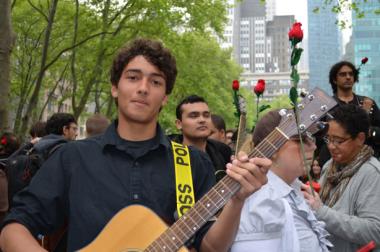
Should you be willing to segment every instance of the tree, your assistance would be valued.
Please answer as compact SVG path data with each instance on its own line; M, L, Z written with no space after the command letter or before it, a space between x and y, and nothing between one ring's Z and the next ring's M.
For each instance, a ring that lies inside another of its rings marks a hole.
M0 0L0 132L1 132L8 127L9 96L10 84L10 56L11 54L13 37L10 12L11 14L11 5L10 0Z

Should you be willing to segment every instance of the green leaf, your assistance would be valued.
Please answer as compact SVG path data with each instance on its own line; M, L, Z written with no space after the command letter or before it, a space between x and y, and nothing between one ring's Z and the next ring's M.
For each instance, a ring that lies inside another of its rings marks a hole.
M318 13L320 12L320 8L319 7L315 7L312 11L312 12L317 14Z
M294 106L297 103L298 95L297 89L295 87L291 87L289 94L289 97L293 104Z
M300 79L298 72L296 68L293 68L290 76L296 88L297 88L297 85Z
M259 113L264 111L269 108L270 108L272 107L268 104L263 104L265 105L261 105L259 108Z
M293 66L297 65L300 59L301 55L303 51L303 49L301 48L295 48L292 50L291 59L291 66Z

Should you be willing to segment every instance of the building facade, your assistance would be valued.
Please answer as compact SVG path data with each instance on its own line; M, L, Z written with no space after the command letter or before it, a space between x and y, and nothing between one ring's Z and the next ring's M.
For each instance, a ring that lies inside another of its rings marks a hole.
M328 80L329 71L332 65L339 61L341 58L341 34L337 25L336 26L337 14L331 11L331 5L325 6L323 0L316 0L312 1L308 1L308 42L309 74L310 79L309 80L310 89L315 87L319 87L332 95L331 87ZM319 7L319 12L315 14L314 10Z
M379 0L369 0L364 4L359 7L365 12L365 16L362 18L357 18L354 12L352 18L352 39L354 50L354 55L355 65L359 66L362 58L367 57L369 59L366 65L362 66L360 70L359 82L355 86L355 91L359 94L368 96L374 99L378 105L380 102L380 60L379 62L380 54L380 15L375 14L374 11L379 8L380 4Z

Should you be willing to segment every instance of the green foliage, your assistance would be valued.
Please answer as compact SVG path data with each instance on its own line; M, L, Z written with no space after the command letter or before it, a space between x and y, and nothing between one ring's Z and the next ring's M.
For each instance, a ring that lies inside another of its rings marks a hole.
M267 109L271 108L271 105L267 104L264 104L260 106L259 109L259 113L260 113L264 111Z
M239 77L240 69L230 58L231 51L221 51L212 34L221 34L226 21L227 7L227 0L203 0L195 1L172 0L130 1L108 0L79 0L77 9L75 1L58 1L52 32L50 36L46 65L44 67L46 71L43 81L43 93L40 97L45 97L45 92L49 97L50 103L59 106L64 100L71 102L73 111L76 116L80 116L90 104L95 110L110 115L116 112L110 95L109 70L114 53L127 42L137 37L145 37L161 39L177 56L179 73L176 90L169 106L172 110L174 102L183 96L184 91L202 94L210 92L210 104L220 108L224 102L215 102L219 94L223 101L229 100L228 88L220 87L220 83L230 83L231 79ZM16 119L15 129L19 127L23 112L31 97L41 64L41 55L49 8L51 1L31 0L29 1L16 1L12 13L12 20L17 39L12 55L13 61L11 92ZM41 115L46 107L45 98L43 98L35 109ZM162 113L164 122L173 124L173 117L165 115L165 108ZM193 87L188 87L189 83L198 83ZM220 89L220 94L214 91ZM54 94L53 90L59 90Z
M299 61L302 54L303 50L302 48L295 48L292 50L291 59L291 66L293 66L297 65Z
M292 86L289 93L289 97L293 105L294 103L294 105L297 104L298 96L298 92L296 87Z
M168 103L161 112L160 119L160 124L170 132L175 132L175 109L178 103L187 96L194 94L199 95L205 98L209 105L211 112L222 116L228 125L235 125L236 119L234 115L235 109L233 103L233 91L231 88L231 82L238 77L242 69L230 58L231 50L222 50L212 36L206 38L198 33L193 32L191 33L185 33L179 36L174 40L166 43L176 56L179 72L175 86Z

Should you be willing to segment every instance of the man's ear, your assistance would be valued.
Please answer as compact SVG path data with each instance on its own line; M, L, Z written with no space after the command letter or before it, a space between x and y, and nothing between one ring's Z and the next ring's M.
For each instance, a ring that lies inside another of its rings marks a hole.
M175 125L176 123L176 127L178 130L182 130L182 124L181 120L177 119L176 118Z
M70 128L69 126L63 126L63 131L62 129L63 135L63 136L67 136L69 132Z
M165 95L162 101L161 106L162 107L166 105L168 101L168 95Z
M118 87L116 85L112 85L111 89L111 93L112 97L117 98L118 96Z
M357 138L360 144L364 144L364 143L366 139L365 133L363 132L361 132L357 135L356 140Z

